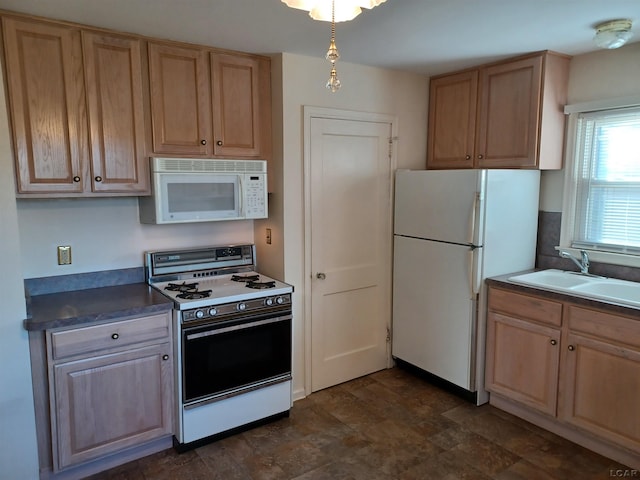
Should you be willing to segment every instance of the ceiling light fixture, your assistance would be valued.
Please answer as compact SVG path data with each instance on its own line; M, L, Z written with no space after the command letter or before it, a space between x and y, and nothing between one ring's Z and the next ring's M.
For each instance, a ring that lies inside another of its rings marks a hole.
M340 22L352 20L362 12L362 8L372 9L387 0L338 0L338 3L331 0L282 0L288 7L309 11L309 15L315 20Z
M596 33L593 40L596 46L607 49L614 49L623 46L628 40L632 38L633 34L630 30L632 26L632 21L628 19L619 19L609 21L599 24L595 27Z
M339 0L337 3L336 0L280 0L289 7L309 11L309 15L315 20L331 22L331 36L329 48L325 56L331 63L330 77L326 84L326 88L334 93L341 87L341 82L337 77L336 62L340 57L335 41L335 22L350 21L361 13L363 8L371 9L385 2L387 0Z

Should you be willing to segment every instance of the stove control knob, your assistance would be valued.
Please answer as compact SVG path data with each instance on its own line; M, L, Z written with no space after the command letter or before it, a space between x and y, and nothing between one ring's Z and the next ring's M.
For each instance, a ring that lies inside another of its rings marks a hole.
M274 302L273 298L269 298L271 297L267 298L266 298L264 303L265 303L266 306L271 306L275 303Z
M216 308L211 308L208 310L208 314L211 316L215 316L218 313Z
M282 304L283 304L285 300L284 299L283 297L279 296L276 299L276 303L281 305Z
M205 314L204 313L202 310L197 310L195 313L196 318L200 319L204 317Z
M246 310L246 304L243 302L237 304L237 309L238 311L242 311Z

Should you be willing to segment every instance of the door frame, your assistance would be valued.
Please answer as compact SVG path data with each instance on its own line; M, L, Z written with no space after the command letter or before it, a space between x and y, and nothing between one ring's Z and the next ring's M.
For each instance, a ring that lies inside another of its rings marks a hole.
M311 289L312 285L311 250L311 144L311 119L316 118L377 123L387 123L391 125L390 150L390 156L389 160L390 172L389 224L393 226L393 207L395 170L397 169L397 116L386 114L337 109L303 105L303 161L304 195L304 294L305 300L304 305L304 393L307 397L311 392L312 358L311 354L312 342L312 314ZM387 254L388 260L391 266L393 261L393 241L391 240ZM387 367L392 367L391 349L389 340L387 352ZM389 282L390 290L388 295L392 295L392 269L391 267ZM392 303L390 305L388 329L391 329L391 323ZM391 238L394 232L390 232Z

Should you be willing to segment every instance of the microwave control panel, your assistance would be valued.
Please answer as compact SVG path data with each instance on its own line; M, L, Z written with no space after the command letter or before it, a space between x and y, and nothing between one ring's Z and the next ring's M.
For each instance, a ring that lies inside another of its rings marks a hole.
M244 202L245 218L251 219L262 218L267 218L267 193L266 176L262 174L246 174L244 181Z

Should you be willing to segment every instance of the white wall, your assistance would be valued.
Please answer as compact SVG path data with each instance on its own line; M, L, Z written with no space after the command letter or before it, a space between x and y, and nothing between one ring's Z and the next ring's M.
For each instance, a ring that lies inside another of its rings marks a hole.
M176 225L141 225L138 220L137 200L133 198L104 198L92 199L18 200L18 218L24 279L143 266L143 254L146 250L176 248L242 242L253 243L253 221L248 220ZM57 245L70 245L72 249L72 265L57 265Z
M0 478L16 480L32 480L38 477L38 465L33 398L27 333L22 327L22 321L26 316L20 257L20 246L18 232L12 162L12 155L9 138L4 94L0 92L0 250L4 253L0 262L0 290L2 294L0 305Z
M640 95L640 41L615 50L604 50L573 57L570 64L568 95L568 103L572 104L605 99ZM541 210L551 212L561 212L564 177L564 171L543 172L541 186L541 199L540 206Z
M399 168L425 168L426 158L426 137L428 90L428 78L424 76L339 62L337 70L343 86L337 93L331 94L324 86L329 74L329 63L321 57L314 58L284 53L282 57L283 149L282 153L283 171L284 280L295 285L294 304L294 396L299 397L304 395L304 365L305 313L304 236L303 105L395 115L398 119L397 164Z

